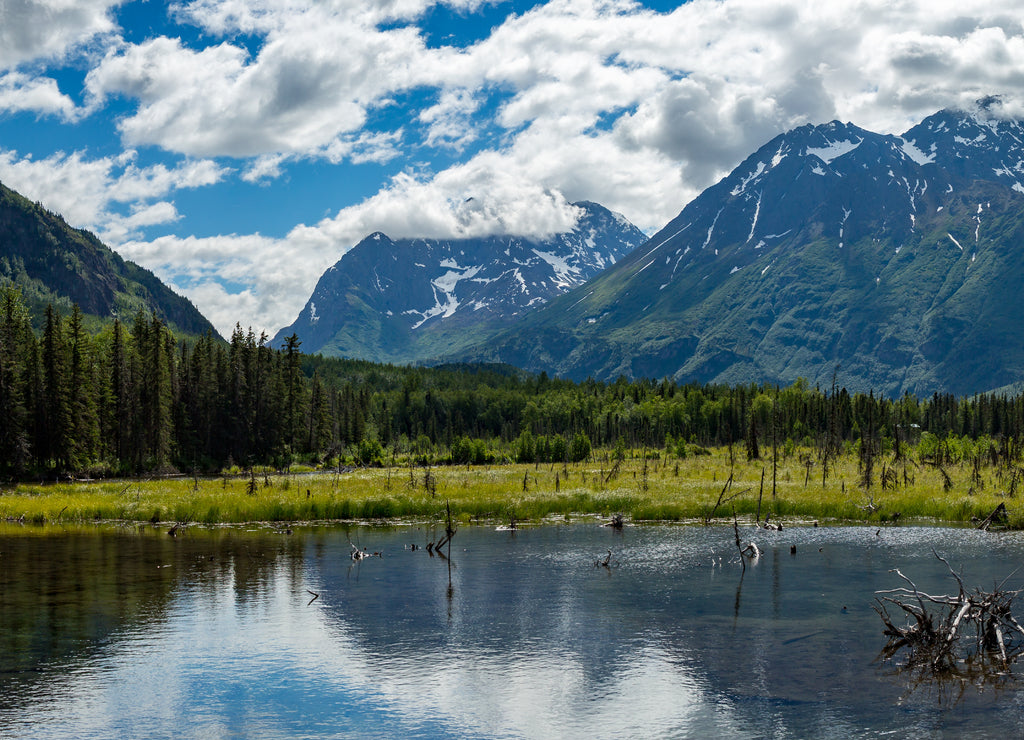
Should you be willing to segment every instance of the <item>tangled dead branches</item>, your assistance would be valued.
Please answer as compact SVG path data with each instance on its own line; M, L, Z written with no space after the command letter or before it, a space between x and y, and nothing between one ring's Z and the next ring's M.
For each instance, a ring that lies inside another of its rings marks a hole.
M954 571L946 560L933 551L934 556L946 565L958 586L958 594L934 596L921 591L910 579L897 569L891 571L909 585L879 592L875 609L885 625L884 633L889 639L881 654L884 659L892 659L902 652L905 656L905 667L939 678L964 673L988 675L1005 674L1024 650L1024 628L1012 614L1012 602L1021 590L1003 591L1001 582L992 592L966 589L960 574ZM896 626L886 607L887 603L903 611L909 618L904 626Z

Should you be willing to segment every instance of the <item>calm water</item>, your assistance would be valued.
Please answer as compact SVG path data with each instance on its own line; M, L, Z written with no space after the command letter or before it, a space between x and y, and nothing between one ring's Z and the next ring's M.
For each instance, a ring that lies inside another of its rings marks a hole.
M658 526L614 530L585 525L526 528L514 533L464 526L454 538L451 563L406 546L434 539L428 528L299 528L294 532L190 529L173 539L161 528L36 529L0 526L0 737L531 738L991 736L1020 737L1024 711L1024 686L914 687L876 657L884 643L880 620L871 608L875 590L900 585L888 570L897 566L926 590L946 593L952 584L932 548L964 568L965 582L987 588L1024 563L1024 535L927 528L796 528L777 533L744 532L765 550L759 562L741 572L730 528ZM354 564L350 542L384 555ZM594 567L611 549L611 568Z

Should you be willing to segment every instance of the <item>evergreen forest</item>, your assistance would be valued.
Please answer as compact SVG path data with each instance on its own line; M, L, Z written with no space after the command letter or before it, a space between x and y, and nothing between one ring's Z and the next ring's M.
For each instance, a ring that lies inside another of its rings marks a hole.
M294 333L279 346L238 326L227 343L210 333L180 341L156 315L139 312L129 324L115 321L98 333L89 333L76 306L65 316L51 304L38 331L18 290L10 286L0 293L0 478L9 479L218 472L235 468L382 464L391 459L423 464L581 461L597 454L622 455L626 449L681 456L700 454L709 446L735 446L749 458L811 450L821 459L852 452L864 457L913 443L921 454L942 461L1020 459L1024 426L1024 397L1002 394L890 398L798 382L790 386L678 384L667 379L570 382L496 365L405 367L304 355Z

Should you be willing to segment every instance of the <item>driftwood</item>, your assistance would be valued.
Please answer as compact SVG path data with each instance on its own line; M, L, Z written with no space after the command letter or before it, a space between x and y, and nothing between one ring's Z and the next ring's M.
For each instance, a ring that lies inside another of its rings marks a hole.
M617 566L618 562L612 561L612 551L609 549L605 558L598 560L594 562L594 567L603 567L609 569L613 566Z
M733 522L735 542L744 572L746 567L746 559L749 557L752 561L760 558L761 552L755 542L751 541L744 547L741 542L736 513L734 507L733 512Z
M450 554L450 547L451 541L457 530L452 518L450 506L450 502L446 500L446 526L444 534L438 542L429 542L426 547L428 553L432 558L435 554L444 558L447 556L441 550L447 543Z
M620 513L615 513L609 521L602 524L601 526L613 528L619 530L623 529L624 525L624 516Z
M350 542L351 549L352 548L350 556L353 561L360 561L372 557L383 558L383 553L378 551L371 553L365 549L360 550L356 545Z
M1012 614L1013 599L1022 591L1003 591L1001 583L991 592L966 589L961 577L946 560L933 551L934 556L946 565L959 588L955 595L932 595L921 591L912 580L897 569L892 570L907 586L877 592L875 611L879 614L885 627L883 633L890 639L882 651L882 659L891 660L901 653L905 656L903 667L917 670L924 677L941 677L969 673L973 675L1004 675L1024 650L1024 628ZM886 604L896 607L909 617L905 625L899 627L887 611Z
M1006 524L1008 520L1008 514L1004 503L1000 503L988 516L977 525L977 529L988 531L993 524Z

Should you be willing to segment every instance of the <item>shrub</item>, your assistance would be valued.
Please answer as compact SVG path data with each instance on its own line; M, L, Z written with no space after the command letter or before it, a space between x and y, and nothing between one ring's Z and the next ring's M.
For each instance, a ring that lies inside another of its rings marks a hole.
M569 446L569 458L571 462L582 462L590 457L592 449L591 442L585 433L579 432L574 436L572 441Z

